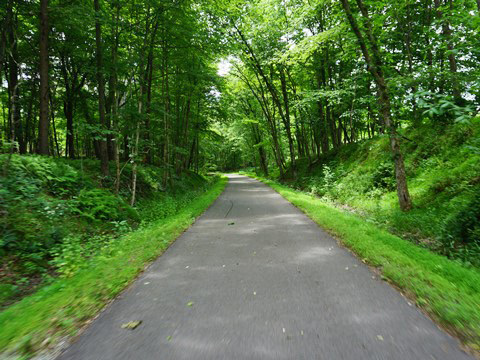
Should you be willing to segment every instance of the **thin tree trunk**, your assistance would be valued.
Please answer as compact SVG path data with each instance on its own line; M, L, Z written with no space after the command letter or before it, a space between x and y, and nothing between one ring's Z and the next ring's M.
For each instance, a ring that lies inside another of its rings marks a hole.
M285 109L285 115L282 117L287 135L287 139L288 139L291 164L292 174L295 179L296 177L296 170L295 147L291 130L290 112L289 105L289 100L286 83L285 71L282 66L279 70L280 74L281 87L283 100Z
M138 156L138 150L140 134L140 121L138 121L136 127L134 146L134 152L133 156L134 158L132 168L132 193L130 205L134 206L136 199L136 194L137 172L137 161L136 157ZM142 102L140 99L139 104L139 113L141 113L142 109Z
M135 204L136 198L137 170L137 167L139 150L140 126L140 122L142 121L143 101L144 92L143 79L142 80L143 75L142 71L143 67L143 61L141 61L140 68L140 90L138 102L138 118L136 122L136 127L135 131L134 144L131 160L132 164L132 179L131 184L132 192L130 205L132 206Z
M447 46L448 54L449 69L451 74L452 90L455 102L457 105L461 105L463 101L461 94L460 84L458 80L457 67L457 63L456 58L454 53L454 49L452 41L452 33L449 22L448 18L442 20L442 35L444 36L445 40ZM442 11L437 9L441 6L440 0L434 0L438 18L443 19L444 15ZM450 7L450 11L453 11L453 4L451 0L449 2Z
M168 182L170 169L169 168L170 164L169 163L170 158L169 153L169 121L170 105L168 71L168 57L166 40L164 40L163 45L163 77L162 90L164 101L164 147L163 160L164 166L163 183L163 187L166 188Z
M96 56L98 92L98 104L100 121L101 131L105 130L106 121L105 120L105 91L103 62L102 33L100 19L100 11L99 0L94 0L94 9L96 14L95 25L96 51ZM108 164L108 160L107 143L103 138L99 143L100 148L101 172L103 176L108 176L109 171ZM105 136L101 134L102 138Z
M49 87L48 70L49 63L48 54L48 34L49 30L48 15L48 0L40 0L40 54L39 63L40 85L40 110L39 123L38 146L38 153L44 155L49 155L48 141L49 133L48 135L49 125L49 114L48 85Z
M74 134L73 121L73 95L70 91L66 90L66 98L64 102L64 113L66 120L66 155L71 159L75 158Z
M55 115L53 106L51 106L51 120L53 129L53 133L54 141L56 146L57 156L60 157L60 152L58 140L56 128L55 119ZM52 155L54 155L53 152ZM52 101L51 99L50 101Z
M18 48L17 44L18 40L15 33L15 27L18 20L14 19L13 13L10 16L12 20L10 24L9 33L9 41L11 48L10 57L8 67L9 72L8 85L8 91L10 98L10 107L9 112L11 141L11 151L14 152L18 151L22 154L25 153L26 149L24 145L23 132L21 120L21 116L19 102L18 104L20 90L19 89L19 82L21 78L20 73ZM8 9L9 11L13 11L13 9Z
M150 42L147 60L147 67L145 73L145 78L144 83L146 83L147 93L146 99L145 120L145 132L144 136L145 142L145 150L146 162L150 165L153 161L153 151L151 145L150 123L152 90L154 57L153 53L155 45L156 34L158 30L159 25L159 21L157 17L150 38Z
M116 171L115 184L115 194L119 194L121 178L120 155L120 137L118 113L117 84L117 57L119 41L119 24L120 6L118 0L112 5L116 8L116 12L114 20L115 24L114 31L114 40L115 44L112 48L111 57L112 67L109 89L111 96L112 114L112 122L115 132L115 137L113 141L114 149L114 158Z
M26 119L25 130L25 145L29 152L33 154L33 149L32 144L34 140L32 133L34 134L32 127L33 124L32 117L34 121L33 110L34 97L36 94L36 81L32 81L32 85L28 103Z

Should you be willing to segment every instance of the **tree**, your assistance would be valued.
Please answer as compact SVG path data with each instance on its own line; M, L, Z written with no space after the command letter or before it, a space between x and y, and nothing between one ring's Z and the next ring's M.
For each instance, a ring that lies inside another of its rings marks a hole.
M49 151L48 141L49 135L49 107L48 90L49 86L48 73L48 67L49 63L48 54L48 34L49 30L48 17L48 0L40 0L40 51L39 58L40 90L40 111L39 124L38 147L39 154L48 155Z
M390 97L386 80L384 74L382 57L377 39L373 32L370 18L366 7L362 0L356 0L365 24L365 29L362 31L352 13L348 0L341 0L342 5L352 29L356 36L368 68L374 79L378 90L381 112L385 126L389 134L390 142L390 146L394 160L397 186L397 191L400 207L403 211L411 210L412 204L408 190L403 157L400 148L398 136L391 115L391 110ZM367 40L369 45L367 48Z
M101 132L104 131L106 122L105 119L105 90L103 60L102 28L100 21L100 9L99 0L94 0L95 20L96 57L96 61L97 69L96 68L98 91L98 104L100 123L100 128L102 140L99 141L100 149L101 171L104 176L108 176L109 171L108 164L107 142L104 140L105 134Z

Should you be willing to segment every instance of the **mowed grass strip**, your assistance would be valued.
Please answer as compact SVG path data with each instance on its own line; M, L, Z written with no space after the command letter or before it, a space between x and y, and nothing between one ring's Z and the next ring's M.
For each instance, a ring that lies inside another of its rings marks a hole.
M430 314L435 320L454 333L466 344L476 350L480 350L480 272L474 268L468 268L443 256L438 255L396 236L353 214L345 212L323 202L319 199L303 192L297 191L273 181L248 174L270 186L286 199L300 209L314 221L337 238L367 263L380 269L383 276L407 295L415 299L418 306Z
M107 254L97 256L90 260L89 265L70 278L59 279L30 296L0 313L0 358L7 353L30 354L49 345L54 345L61 336L74 335L86 322L94 316L112 299L118 294L152 261L164 252L166 248L204 212L222 192L227 182L227 178L220 178L211 188L190 203L177 214L155 222L142 229L130 233L119 239L117 245Z

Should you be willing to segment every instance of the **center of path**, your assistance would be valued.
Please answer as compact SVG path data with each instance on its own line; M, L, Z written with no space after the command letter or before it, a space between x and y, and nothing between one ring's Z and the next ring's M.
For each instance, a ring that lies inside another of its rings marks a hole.
M463 360L472 358L460 350L458 342L442 331L400 294L378 277L301 212L270 188L255 180L237 175L230 175L226 190L200 218L116 300L115 300L58 359L112 360L133 359L144 360L195 359L291 359L354 360L369 359ZM122 328L123 323L142 321L135 329Z

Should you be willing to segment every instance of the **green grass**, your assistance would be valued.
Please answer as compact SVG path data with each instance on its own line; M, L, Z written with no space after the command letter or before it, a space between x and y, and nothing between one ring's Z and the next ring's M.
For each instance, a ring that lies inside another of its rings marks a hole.
M385 278L415 300L417 304L447 329L457 334L464 343L475 349L480 350L480 273L474 269L464 267L458 263L424 249L398 237L353 214L345 212L310 195L266 179L256 177L273 188L289 201L303 211L315 222L341 240L343 244L349 248L367 263L380 269Z
M4 311L0 315L0 349L19 354L30 354L47 345L54 345L61 336L72 335L130 283L148 264L156 258L218 197L225 187L227 179L221 177L212 187L174 215L162 219L123 237L106 253L102 253L91 259L87 267L81 270L70 278L59 279Z
M409 189L414 207L410 212L402 212L399 207L394 174L394 168L387 136L380 136L350 144L346 144L337 150L331 150L312 163L306 158L297 159L297 177L278 180L292 188L310 193L336 204L341 208L353 208L355 212L376 223L390 232L468 265L480 267L480 168L480 116L468 124L456 124L441 128L427 124L401 130L411 141L403 140L401 145L404 156ZM271 179L279 179L275 169L271 169Z

